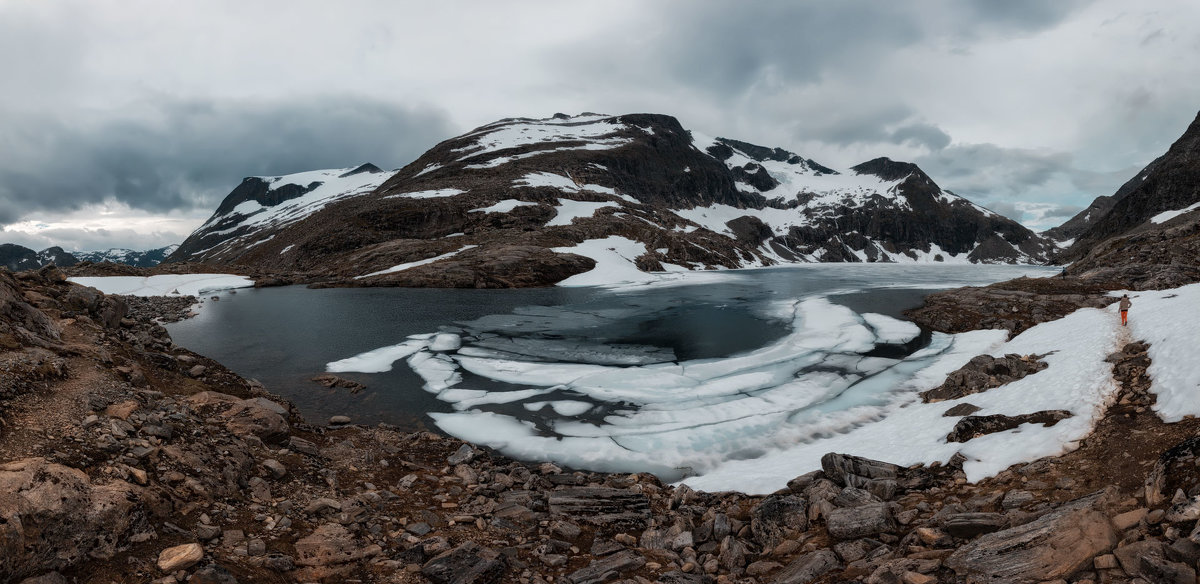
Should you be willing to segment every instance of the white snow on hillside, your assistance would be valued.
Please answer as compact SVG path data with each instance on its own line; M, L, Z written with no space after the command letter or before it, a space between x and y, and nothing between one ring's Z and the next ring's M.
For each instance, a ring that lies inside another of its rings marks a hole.
M547 172L537 172L528 174L514 182L514 186L523 187L550 187L565 192L572 192L589 191L616 196L617 192L613 188L590 184L580 184L568 177L559 174Z
M1187 416L1200 416L1200 365L1196 364L1197 349L1200 343L1200 284L1194 284L1170 290L1139 292L1129 292L1132 304L1129 314L1129 328L1136 339L1148 342L1151 362L1148 372L1152 381L1152 390L1158 397L1153 409L1167 422L1176 422ZM1114 304L1108 308L1116 317L1118 305ZM1118 297L1122 292L1112 293Z
M506 213L511 211L518 207L527 206L537 206L538 203L517 200L515 199L505 199L487 207L474 209L467 211L472 213L476 212L489 213Z
M1149 220L1155 224L1160 224L1192 211L1200 209L1200 201L1185 208L1174 210L1165 211L1155 215Z
M457 250L422 260L396 265L386 269L355 277L354 279L361 279L403 271L420 266L427 265L445 259L452 257L464 251L477 247L476 245L467 245Z
M287 200L273 206L264 206L255 201L244 201L227 213L211 217L198 231L210 230L218 225L222 225L223 229L219 231L209 231L206 235L218 235L232 233L240 229L249 228L255 230L247 235L223 242L216 247L229 248L244 244L248 238L255 238L262 228L278 228L301 220L337 201L370 193L392 176L394 172L364 172L342 177L355 168L312 171L273 177L258 177L270 184L269 190L273 191L290 184L306 187L314 183L321 183L319 186L299 197ZM211 247L190 255L195 256L212 251Z
M579 201L559 198L559 204L555 206L557 213L550 221L546 223L546 227L561 226L571 225L575 219L593 217L599 209L619 206L615 203L611 202L597 202Z
M408 192L390 195L383 197L384 199L403 198L417 199L438 198L450 197L465 193L466 191L460 189L450 188L436 189L429 190Z
M638 270L634 263L635 258L647 252L645 244L619 236L612 236L602 239L587 240L573 247L552 248L552 252L571 253L591 258L596 261L596 267L590 271L570 277L558 283L558 286L570 287L611 285L626 283L645 283L654 281L656 277L652 274Z
M95 288L107 294L114 294L140 296L165 296L182 295L200 296L214 292L239 288L253 287L254 281L244 276L221 274L178 274L180 275L128 276L78 277L67 278L71 282Z
M623 124L614 122L607 116L577 116L564 119L552 118L540 120L525 119L507 120L487 125L465 137L473 139L473 144L454 150L465 154L464 160L471 160L504 150L533 144L544 145L575 142L583 144L558 147L555 151L578 149L612 149L628 144L631 140L611 135L629 128ZM548 149L517 155L523 157L545 153ZM515 158L501 159L500 165ZM500 164L489 164L494 167Z

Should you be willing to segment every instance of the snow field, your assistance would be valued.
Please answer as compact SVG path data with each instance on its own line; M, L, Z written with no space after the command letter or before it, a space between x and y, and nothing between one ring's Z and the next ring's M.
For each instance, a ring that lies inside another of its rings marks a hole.
M1200 201L1185 208L1176 210L1165 211L1155 215L1149 220L1155 224L1161 224L1189 212L1200 209Z
M1187 416L1200 416L1200 365L1196 360L1200 337L1200 283L1174 289L1157 291L1129 292L1132 303L1129 313L1129 327L1134 338L1150 343L1149 353L1151 364L1148 370L1157 399L1154 409L1166 422L1176 422ZM1107 308L1115 322L1120 316L1116 303ZM1123 292L1114 292L1115 297Z

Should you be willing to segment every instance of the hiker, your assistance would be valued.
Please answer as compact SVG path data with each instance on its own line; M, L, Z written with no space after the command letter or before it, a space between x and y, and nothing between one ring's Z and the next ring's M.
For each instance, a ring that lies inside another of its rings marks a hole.
M1122 296L1119 304L1119 308L1121 316L1121 321L1123 326L1127 326L1128 318L1128 311L1131 306L1131 302L1127 294Z

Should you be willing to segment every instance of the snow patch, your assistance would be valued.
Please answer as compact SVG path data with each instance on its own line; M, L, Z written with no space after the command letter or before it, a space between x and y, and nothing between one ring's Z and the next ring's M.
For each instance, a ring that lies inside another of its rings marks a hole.
M223 274L178 274L180 275L128 276L78 277L67 278L72 282L97 289L107 294L142 296L199 296L225 290L252 287L255 283L249 278L244 276Z
M1189 212L1200 209L1200 201L1185 208L1161 212L1150 218L1150 221L1155 224L1161 224Z

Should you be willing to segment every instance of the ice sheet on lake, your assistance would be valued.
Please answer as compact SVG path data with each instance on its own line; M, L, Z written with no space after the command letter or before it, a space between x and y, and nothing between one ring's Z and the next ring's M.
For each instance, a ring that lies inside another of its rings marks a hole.
M153 296L186 295L199 296L220 291L254 286L253 280L245 276L222 274L167 274L146 277L132 276L72 277L67 280L81 285L95 288L107 294L115 294L139 296Z

